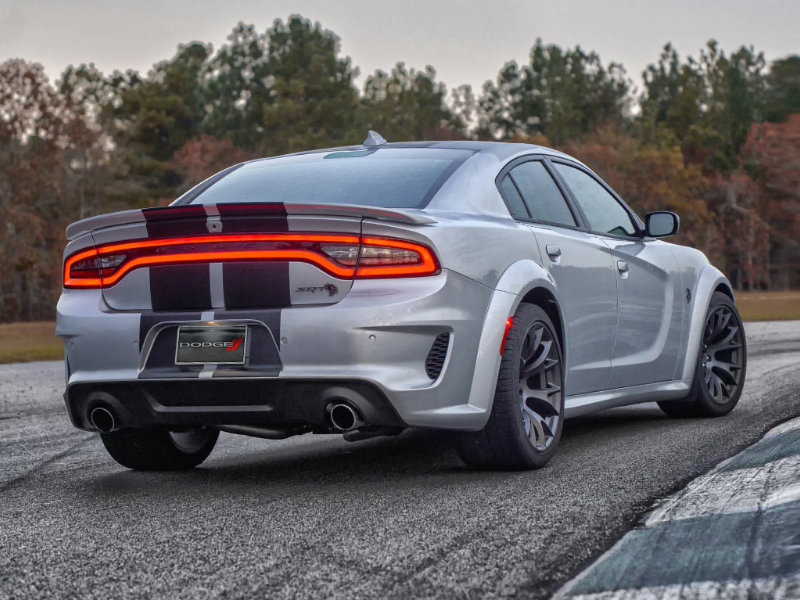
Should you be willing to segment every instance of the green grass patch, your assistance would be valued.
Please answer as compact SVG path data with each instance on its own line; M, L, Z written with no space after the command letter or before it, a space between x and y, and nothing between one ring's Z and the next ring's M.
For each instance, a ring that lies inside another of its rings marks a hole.
M62 341L55 336L55 322L25 322L0 324L0 363L25 362L44 360L52 360L63 359L64 353Z
M740 292L735 294L736 304L744 321L789 320L800 320L800 291L787 291L785 292Z
M0 363L25 362L44 360L58 360L63 358L63 342L54 334L55 322L25 322L0 324ZM787 320L800 320L800 291L789 291L787 292L740 292L736 294L736 302L744 321Z

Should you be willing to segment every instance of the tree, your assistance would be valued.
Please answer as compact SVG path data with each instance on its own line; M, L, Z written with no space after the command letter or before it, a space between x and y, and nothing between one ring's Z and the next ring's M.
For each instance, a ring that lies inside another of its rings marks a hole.
M273 80L270 74L270 64L268 60L268 34L258 34L254 26L239 22L228 37L228 44L222 46L210 60L203 78L206 105L202 128L205 133L218 138L230 138L237 147L254 149L263 137L264 125L262 118L264 106L271 102L271 88Z
M435 70L429 65L424 71L408 70L403 63L398 63L389 74L379 70L367 78L364 87L363 101L366 123L369 128L377 130L388 139L393 141L434 139L443 124L450 121L451 115L445 104L446 90L444 84L435 81Z
M626 121L630 84L621 65L612 63L605 67L596 52L586 53L579 47L564 50L554 45L545 46L538 38L531 51L529 63L521 67L514 62L506 63L498 75L496 83L489 82L485 84L480 102L482 114L479 127L479 135L489 135L503 140L519 134L526 135L536 134L546 136L555 144L561 144L581 136L605 123L620 125Z
M230 139L220 139L205 135L189 141L172 157L171 166L182 178L182 184L179 192L185 191L214 174L232 165L248 160L249 156L246 152L234 146Z
M141 79L136 73L130 72L124 76L116 73L112 76L110 86L119 93L111 108L118 125L115 131L115 143L123 165L123 172L136 181L140 192L131 199L141 205L149 198L169 195L180 179L169 167L169 161L174 153L189 140L200 134L200 126L205 115L203 90L201 80L212 47L198 42L186 45L180 45L173 59L157 64L146 79Z
M712 39L701 52L698 60L690 58L682 64L676 51L668 43L664 48L657 64L649 66L643 74L645 91L641 98L641 134L649 141L666 145L680 143L686 160L702 165L707 174L716 171L728 175L736 169L738 152L745 140L750 125L760 119L763 111L765 62L762 54L743 46L730 55L720 50L716 42Z
M58 281L63 225L60 147L64 108L62 100L45 75L42 65L15 59L0 64L0 220L3 230L0 240L0 320L32 319L40 314L52 314L55 299L53 281Z
M800 113L800 55L794 55L775 61L771 65L767 80L765 116L768 121L785 121L791 114Z
M759 218L764 221L771 233L770 257L776 281L770 282L780 288L800 285L800 114L792 114L782 123L761 123L752 126L743 150L747 168L761 185L764 201L759 208Z
M267 33L268 46L266 71L270 74L269 101L261 106L261 122L263 129L256 146L258 153L269 155L321 147L361 142L363 131L357 125L358 95L352 81L358 72L351 66L350 59L339 57L339 38L333 33L297 15L292 15L286 23L278 19Z
M473 133L477 129L478 112L478 103L471 86L466 83L451 90L449 103L450 121L451 126L458 135L464 138L473 138Z

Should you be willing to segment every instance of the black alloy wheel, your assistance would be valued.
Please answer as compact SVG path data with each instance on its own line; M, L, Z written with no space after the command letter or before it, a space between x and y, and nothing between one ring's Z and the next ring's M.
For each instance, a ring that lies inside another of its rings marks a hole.
M492 409L486 424L480 431L460 434L458 441L458 452L467 465L481 469L529 469L543 467L557 450L563 425L564 405L564 376L562 352L556 328L543 307L531 304L521 304L513 317L505 339Z
M667 415L675 417L714 417L727 415L734 408L740 399L745 380L746 370L746 344L744 328L740 316L732 299L723 293L715 292L712 296L707 313L693 381L689 395L684 399L658 402L659 406Z

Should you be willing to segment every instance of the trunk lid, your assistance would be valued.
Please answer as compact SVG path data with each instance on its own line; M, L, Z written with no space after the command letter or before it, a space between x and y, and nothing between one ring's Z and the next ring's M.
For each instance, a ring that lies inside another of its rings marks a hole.
M198 311L220 309L272 309L299 306L336 304L350 291L353 281L345 277L338 277L315 264L289 257L285 259L254 260L248 253L254 250L311 247L311 243L282 241L305 237L316 241L334 233L342 239L357 239L361 231L361 213L342 207L310 207L289 213L283 205L226 204L222 205L196 205L128 211L91 219L73 225L67 233L74 237L90 231L95 245L134 242L165 244L146 249L149 255L201 252L209 259L182 264L152 264L131 270L112 285L103 288L102 294L108 305L115 310ZM215 260L214 252L232 247L242 252L242 260ZM239 240L233 245L227 240Z

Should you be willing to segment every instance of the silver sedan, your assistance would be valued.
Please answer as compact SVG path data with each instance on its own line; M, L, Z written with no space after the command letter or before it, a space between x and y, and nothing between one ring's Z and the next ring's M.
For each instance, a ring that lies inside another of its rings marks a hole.
M304 433L342 433L350 441L421 427L456 431L461 457L473 467L519 469L544 466L556 450L565 418L611 407L655 401L671 416L721 416L732 410L740 396L747 366L744 333L728 279L697 250L661 241L678 230L678 216L665 210L648 214L643 221L589 168L564 153L533 145L483 142L387 143L372 131L363 145L299 153L237 164L201 183L167 207L127 211L86 219L68 227L57 329L66 346L66 406L75 427L98 432L113 459L133 469L181 469L195 467L210 454L220 431L277 439Z

